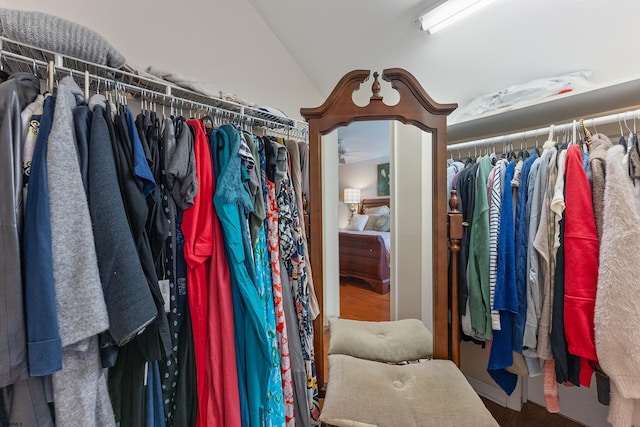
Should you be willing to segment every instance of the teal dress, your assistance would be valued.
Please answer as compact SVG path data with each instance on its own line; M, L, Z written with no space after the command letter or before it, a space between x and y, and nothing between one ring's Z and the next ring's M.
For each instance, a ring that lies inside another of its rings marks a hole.
M243 416L243 425L261 426L265 417L265 405L271 368L271 352L266 330L263 303L258 289L255 269L247 224L249 213L254 209L248 186L248 175L242 164L239 153L240 143L240 135L232 125L222 125L215 134L218 176L214 204L221 223L230 270L233 295L235 331L239 381L244 381L244 386L240 385L241 403L246 402L248 407L248 420Z
M265 326L270 347L271 361L268 388L265 405L265 427L282 427L286 424L284 395L281 370L281 360L276 325L276 320L273 290L271 262L267 239L265 197L266 184L263 180L260 152L257 141L249 133L242 133L242 143L246 143L250 150L251 155L247 152L241 152L241 157L246 168L255 172L256 185L253 189L254 210L251 214L249 223L253 248L253 255L256 274L256 282L263 306Z

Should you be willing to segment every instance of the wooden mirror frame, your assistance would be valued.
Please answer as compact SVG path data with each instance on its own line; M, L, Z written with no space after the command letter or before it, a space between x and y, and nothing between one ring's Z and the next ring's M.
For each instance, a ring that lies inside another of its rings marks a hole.
M424 90L412 74L400 68L384 69L381 77L399 92L400 100L396 105L390 106L383 103L377 71L373 75L372 95L368 105L361 107L354 104L352 96L370 76L370 70L355 70L348 73L341 79L323 104L315 108L301 108L301 114L309 123L310 175L309 203L310 213L310 252L314 283L321 314L314 321L314 337L316 372L319 383L323 383L325 376L323 318L324 314L323 239L322 197L323 189L322 164L322 137L337 128L356 121L377 120L394 120L413 125L424 131L432 133L433 151L433 314L434 359L451 359L452 347L460 344L451 340L448 320L449 300L447 249L447 181L446 168L447 130L446 117L457 108L457 104L438 104Z

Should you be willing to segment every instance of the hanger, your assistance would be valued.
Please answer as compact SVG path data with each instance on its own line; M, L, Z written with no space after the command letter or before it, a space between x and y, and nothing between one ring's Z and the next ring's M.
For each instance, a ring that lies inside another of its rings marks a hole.
M47 71L47 76L48 74L47 82L48 92L53 94L54 87L55 67L53 60L48 62Z
M89 101L89 94L90 78L89 71L85 69L84 76L84 90L85 102L88 103Z

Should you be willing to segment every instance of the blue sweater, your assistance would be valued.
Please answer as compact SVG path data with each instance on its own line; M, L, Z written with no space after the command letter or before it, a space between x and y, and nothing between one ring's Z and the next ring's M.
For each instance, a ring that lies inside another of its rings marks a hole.
M514 176L515 162L510 162L506 169L504 181L502 202L500 214L500 231L498 237L498 248L497 271L494 304L494 309L500 311L501 330L493 330L493 339L487 371L496 382L506 393L511 394L515 388L518 376L505 370L513 364L512 341L512 327L514 316L518 311L518 300L515 273L514 225L513 206L510 182Z

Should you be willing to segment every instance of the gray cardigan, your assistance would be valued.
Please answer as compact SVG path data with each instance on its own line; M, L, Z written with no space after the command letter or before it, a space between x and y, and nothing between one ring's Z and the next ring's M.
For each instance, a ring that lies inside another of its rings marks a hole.
M83 92L71 77L66 77L59 83L52 128L49 136L47 155L48 183L50 203L52 242L52 259L59 330L63 348L62 359L62 370L53 374L53 385L56 420L57 425L84 425L115 426L115 421L100 361L98 335L110 327L99 274L91 220L77 153L73 110L83 102Z

